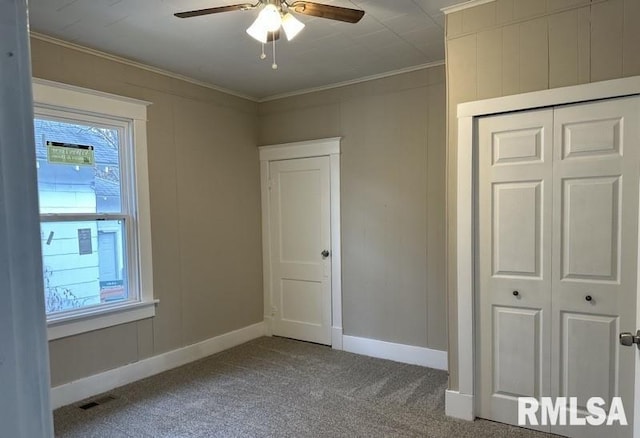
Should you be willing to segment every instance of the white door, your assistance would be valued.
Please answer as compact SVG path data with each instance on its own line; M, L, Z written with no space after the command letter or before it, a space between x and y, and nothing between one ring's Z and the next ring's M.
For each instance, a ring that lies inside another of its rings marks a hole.
M607 411L613 397L622 397L628 422L632 422L634 410L635 364L639 354L637 348L619 346L618 335L621 331L635 331L638 264L638 202L640 135L640 98L626 98L481 119L479 123L479 267L478 324L479 416L513 424L517 423L517 396L577 397L578 417L584 417L587 398L596 396L605 399ZM574 437L632 437L632 427L544 426L543 430Z
M556 108L554 126L554 166L553 177L554 191L552 308L552 396L577 397L578 413L584 417L587 398L594 396L603 397L608 412L612 397L621 396L629 421L633 420L634 404L635 362L639 349L620 346L618 336L621 331L636 331L636 318L638 231L638 194L640 155L640 98L622 98L603 102ZM632 427L616 429L610 426L605 428L552 427L552 432L575 437L632 437Z
M331 246L330 213L330 157L318 157L269 162L270 190L270 247L273 334L286 337L329 345L331 344L331 271L330 252Z
M517 397L550 396L551 262L550 251L551 243L553 110L544 110L525 113L487 118L479 120L479 244L476 259L480 261L480 290L477 303L479 340L477 351L479 408L478 416L515 425L517 421Z
M117 237L116 232L104 232L100 231L98 234L99 269L99 278L101 282L111 281L119 279L118 271L117 248L116 239Z

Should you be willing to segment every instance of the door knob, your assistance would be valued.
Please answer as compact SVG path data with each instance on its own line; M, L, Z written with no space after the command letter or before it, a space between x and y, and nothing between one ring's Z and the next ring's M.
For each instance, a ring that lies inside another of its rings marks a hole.
M323 250L321 253L322 257L326 259L328 256L329 258L330 252L327 250Z
M640 350L640 330L638 330L635 336L631 332L626 332L620 333L619 337L621 345L627 346L631 346L634 344L636 344Z

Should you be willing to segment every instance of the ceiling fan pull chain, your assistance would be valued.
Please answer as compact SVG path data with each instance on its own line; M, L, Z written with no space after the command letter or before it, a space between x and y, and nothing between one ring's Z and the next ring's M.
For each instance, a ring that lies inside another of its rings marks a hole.
M273 60L272 69L276 70L278 67L277 63L276 62L276 38L274 38L272 43L273 45Z
M263 60L266 58L265 49L265 44L263 43L261 43L262 49L261 56L260 54L260 59Z

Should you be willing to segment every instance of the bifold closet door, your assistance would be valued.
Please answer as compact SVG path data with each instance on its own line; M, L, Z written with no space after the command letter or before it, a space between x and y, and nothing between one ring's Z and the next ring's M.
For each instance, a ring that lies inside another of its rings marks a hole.
M478 120L478 217L476 329L478 416L511 424L517 424L517 397L577 397L577 417L587 416L586 403L590 397L602 397L608 412L614 397L621 397L628 422L633 422L636 373L640 353L636 347L622 347L619 342L619 332L636 332L637 326L639 193L640 177L640 97L630 97L489 117ZM632 437L633 427L567 425L539 427L557 434L576 437ZM560 414L570 419L568 404Z
M554 189L552 310L552 396L578 398L578 416L586 416L586 403L589 397L601 397L606 401L605 411L609 411L613 397L621 396L628 420L632 422L634 409L635 361L639 349L621 346L618 337L621 331L636 332L638 256L638 197L640 154L640 98L632 97L556 108L554 115L554 160L553 183ZM552 427L552 432L573 437L632 437L632 427Z
M476 258L479 262L479 292L476 296L477 333L476 364L477 393L479 397L478 416L514 425L517 421L517 401L520 396L537 397L550 395L551 265L552 164L553 110L540 110L531 112L484 118L478 121L479 198L478 211L479 228Z

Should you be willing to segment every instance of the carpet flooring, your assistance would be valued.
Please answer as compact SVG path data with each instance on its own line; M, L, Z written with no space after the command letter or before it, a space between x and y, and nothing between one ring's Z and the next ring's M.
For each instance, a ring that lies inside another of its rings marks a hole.
M56 437L73 438L171 437L297 437L505 437L532 438L552 436L483 420L468 422L449 418L444 415L444 393L447 383L446 372L332 350L327 347L280 338L264 337L170 371L121 387L101 396L56 410L54 414ZM79 407L96 399L99 405L86 410Z

